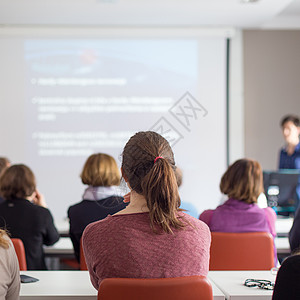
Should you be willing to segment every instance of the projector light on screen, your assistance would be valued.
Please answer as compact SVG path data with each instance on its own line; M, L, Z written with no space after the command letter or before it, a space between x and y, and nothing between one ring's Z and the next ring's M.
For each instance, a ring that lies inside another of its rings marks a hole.
M205 209L214 207L219 203L220 195L218 186L220 178L226 167L226 41L223 37L171 38L116 38L112 39L90 38L39 38L0 38L0 60L2 67L0 78L5 83L1 92L1 110L6 112L1 125L2 146L0 154L9 157L13 162L24 163L31 167L36 175L39 189L45 196L48 204L56 219L65 218L69 206L81 200L84 189L79 176L86 158L92 153L101 152L114 156L120 166L122 149L131 135L138 131L155 130L168 138L173 147L176 163L183 172L183 184L180 190L183 207L188 209L188 213L196 217ZM11 125L9 135L4 129ZM126 191L120 188L120 194Z

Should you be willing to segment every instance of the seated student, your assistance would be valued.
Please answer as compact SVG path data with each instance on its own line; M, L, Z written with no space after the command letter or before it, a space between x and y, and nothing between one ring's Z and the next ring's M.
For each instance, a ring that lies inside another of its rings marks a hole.
M68 210L68 215L70 223L70 235L77 260L79 261L80 241L82 234L86 226L90 223L103 219L108 215L112 215L126 207L123 197L117 196L117 191L116 186L120 185L120 173L116 161L110 155L99 153L90 156L85 163L81 175L82 183L88 185L83 195L82 201L72 206Z
M300 278L300 254L299 252L285 259L282 264L278 271L274 288L272 300L296 300L300 299L300 284L299 286Z
M7 235L4 230L0 229L0 299L13 300L19 299L20 283L19 265L17 257L12 243Z
M208 275L209 255L211 237L209 229L203 222L180 211L180 201L175 174L175 163L172 150L166 139L154 132L148 131L137 133L129 139L123 151L122 174L130 189L130 203L125 209L103 220L88 225L83 234L83 248L92 283L97 290L101 281L106 278L116 277L123 278L159 278L198 275Z
M212 232L270 232L275 238L276 234L275 224L276 216L274 210L268 207L262 209L257 204L257 199L263 190L263 179L262 170L260 164L256 161L248 159L239 159L229 167L222 177L220 185L221 192L229 197L229 198L224 204L219 206L214 210L207 210L202 213L199 218L207 224ZM274 259L276 263L277 259L275 254Z
M46 203L42 194L37 191L35 178L33 172L26 166L21 164L19 165L14 165L5 170L0 179L0 191L6 201L0 205L0 227L5 228L10 234L12 238L19 238L23 241L25 249L27 265L28 270L42 270L46 269L43 250L43 244L47 245L51 245L58 241L59 235L54 225L52 216L50 212L46 207Z
M10 161L5 157L0 157L0 175L1 177L1 173L5 171L4 170L10 166ZM0 202L1 204L4 200L1 196L0 194Z

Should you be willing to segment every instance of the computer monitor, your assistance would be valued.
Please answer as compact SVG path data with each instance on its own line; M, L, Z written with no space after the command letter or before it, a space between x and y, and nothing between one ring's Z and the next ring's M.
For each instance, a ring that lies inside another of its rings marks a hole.
M299 183L300 170L288 169L283 169L278 171L264 171L263 174L264 188L268 203L268 206L276 207L277 213L281 215L293 215L298 205L299 200L296 191L297 186Z

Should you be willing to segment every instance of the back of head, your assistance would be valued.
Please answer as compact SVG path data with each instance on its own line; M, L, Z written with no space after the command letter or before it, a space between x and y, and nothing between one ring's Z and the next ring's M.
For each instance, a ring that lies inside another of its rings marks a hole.
M160 226L165 232L172 232L172 228L180 228L184 226L181 220L177 218L177 212L180 205L180 201L175 172L176 167L172 150L167 140L160 135L151 131L139 132L130 138L124 148L123 154L122 169L123 175L128 182L132 190L144 196L147 202L152 229L155 231L156 225Z
M282 118L281 123L280 122L282 129L287 122L291 122L297 127L299 127L300 125L300 121L298 116L294 115L286 115L286 116Z
M0 180L0 193L3 198L7 200L17 198L25 198L32 195L36 188L36 183L34 175L30 168L22 164L13 165L5 170L2 174Z
M243 201L247 203L256 203L258 197L263 191L263 181L262 170L260 164L256 161L248 159L240 159L235 162L231 165L229 167L222 177L220 187L221 192L229 196L229 198L232 198Z
M105 186L120 185L120 174L119 169L116 162L113 157L107 154L97 153L89 156L83 168L82 172L80 176L84 185L85 184L95 187L100 186Z

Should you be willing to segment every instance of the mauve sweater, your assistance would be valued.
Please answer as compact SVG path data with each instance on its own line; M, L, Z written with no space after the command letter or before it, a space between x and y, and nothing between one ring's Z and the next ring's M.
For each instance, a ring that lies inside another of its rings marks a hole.
M169 234L164 232L158 234L153 232L150 226L150 222L149 213L138 213L109 216L102 220L89 224L86 228L83 234L83 248L92 284L98 290L100 283L103 279L116 277L121 278L159 278L201 275L207 276L209 268L209 255L211 239L211 235L208 227L205 223L181 212L178 214L191 224L180 230L173 230L175 234Z

